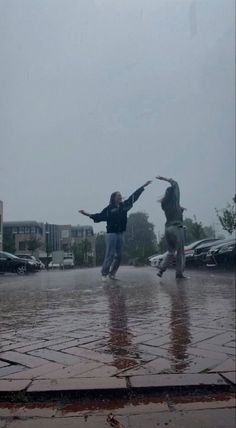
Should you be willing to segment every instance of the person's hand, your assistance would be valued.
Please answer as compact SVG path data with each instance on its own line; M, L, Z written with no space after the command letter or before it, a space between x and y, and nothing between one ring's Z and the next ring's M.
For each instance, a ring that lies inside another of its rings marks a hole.
M79 210L78 212L84 215L86 215L86 212L83 210Z
M152 183L152 182L153 181L149 180L142 186L145 187L146 187Z
M156 176L156 179L160 180L164 180L165 182L166 178L161 176Z
M170 182L171 184L172 180L171 178L166 178L162 176L156 176L156 179L168 182Z

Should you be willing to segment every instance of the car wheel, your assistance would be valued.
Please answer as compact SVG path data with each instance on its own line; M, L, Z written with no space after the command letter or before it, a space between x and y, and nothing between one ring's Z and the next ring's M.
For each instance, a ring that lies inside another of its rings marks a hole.
M16 271L17 274L20 275L24 275L26 272L26 268L23 266L19 266Z

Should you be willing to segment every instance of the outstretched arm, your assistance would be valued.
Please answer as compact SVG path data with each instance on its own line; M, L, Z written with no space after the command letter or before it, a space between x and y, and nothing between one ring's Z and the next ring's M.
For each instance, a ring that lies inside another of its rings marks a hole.
M79 210L79 214L80 213L84 215L89 217L94 220L95 224L96 223L103 221L106 221L107 219L107 207L99 213L94 214L90 214L88 213L84 210Z
M135 202L137 201L140 196L143 192L145 188L146 187L152 183L151 179L133 193L128 199L124 201L125 208L128 210L130 210Z
M78 212L85 216L91 217L89 216L92 215L88 213L84 210L79 210Z

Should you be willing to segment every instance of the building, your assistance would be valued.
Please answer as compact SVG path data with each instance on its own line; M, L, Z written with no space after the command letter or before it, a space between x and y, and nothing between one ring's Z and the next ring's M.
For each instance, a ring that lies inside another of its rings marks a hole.
M0 251L4 250L3 249L3 203L0 199Z
M55 224L50 224L46 223L45 226L45 249L47 253L51 253L53 251L57 251L61 250L61 243L60 226Z
M87 248L85 258L88 264L95 265L96 256L95 245L95 236L92 226L73 226L69 224L65 225L59 225L47 223L41 223L34 221L21 221L17 222L4 222L3 227L4 238L7 246L4 250L18 254L32 254L43 259L49 257L53 251L63 250L65 252L72 252L73 246L82 242L86 241L84 248Z
M3 231L5 242L10 244L14 249L15 254L25 254L23 253L33 254L39 256L40 252L45 244L44 224L34 221L19 221L13 222L3 222Z
M96 238L94 234L93 227L91 226L72 226L71 231L71 244L73 249L73 245L80 244L78 243L84 242L84 252L85 250L84 259L86 264L95 266L96 264Z

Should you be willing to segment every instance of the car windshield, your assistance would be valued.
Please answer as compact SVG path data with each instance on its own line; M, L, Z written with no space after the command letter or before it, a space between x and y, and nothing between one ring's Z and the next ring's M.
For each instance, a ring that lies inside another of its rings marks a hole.
M214 248L226 246L231 244L235 244L236 240L234 238L230 238L230 239L223 240L217 243L213 246L211 247Z
M203 247L217 245L222 242L221 240L213 239L208 241L201 243L203 244L197 245L197 248L201 248Z
M207 238L209 239L205 239L197 241L196 241L186 246L185 245L185 250L193 249L197 247L202 244L204 244L210 242L214 242L215 238Z
M6 252L3 252L5 253L1 253L7 256L8 258L12 258L16 259L20 258L10 253Z

